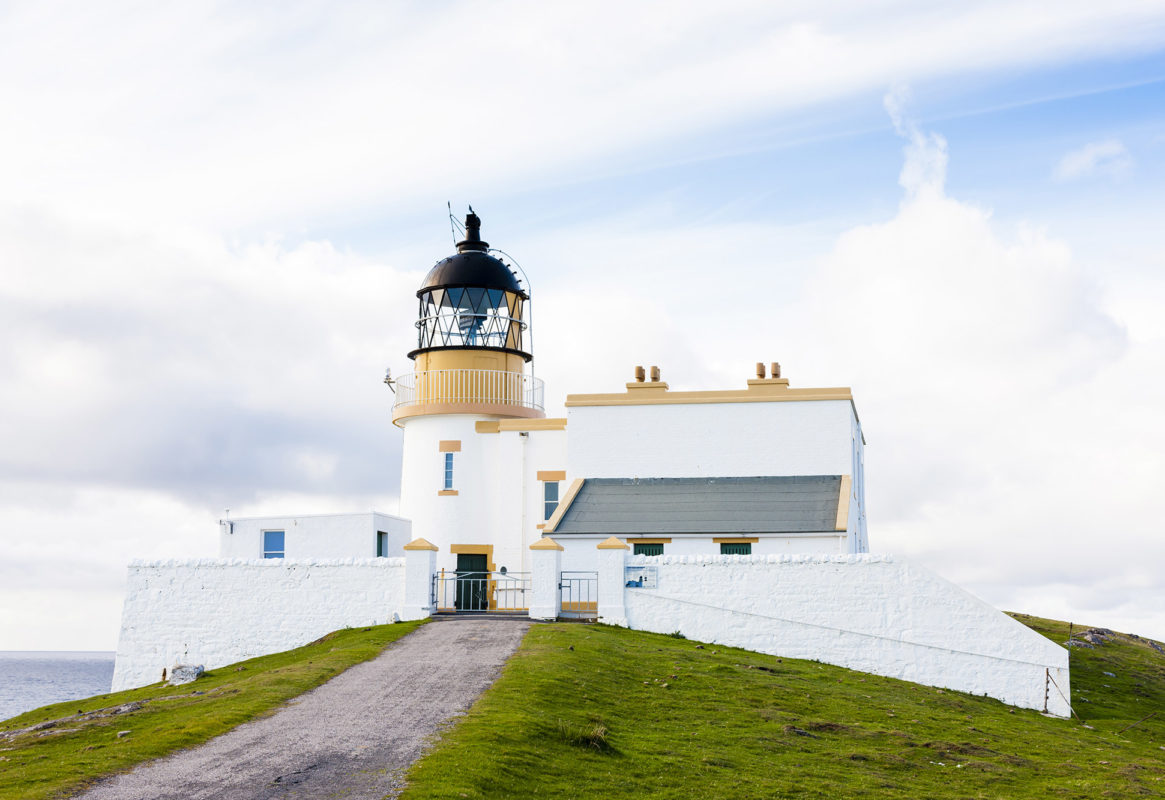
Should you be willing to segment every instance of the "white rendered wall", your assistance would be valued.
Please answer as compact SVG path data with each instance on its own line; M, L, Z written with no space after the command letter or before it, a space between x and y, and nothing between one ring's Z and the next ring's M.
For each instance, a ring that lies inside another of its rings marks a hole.
M493 546L494 566L513 572L529 572L529 545L541 538L543 486L537 479L537 472L566 470L566 431L504 431L497 433L476 433L476 421L496 421L497 417L449 414L403 418L403 443L400 514L412 520L412 536L425 539L438 546L437 568L450 570L456 567L456 556L450 551L454 545ZM444 455L439 448L442 441L459 441L461 450L454 453L453 495L440 495L444 487ZM568 483L559 485L563 493Z
M926 569L885 556L733 556L689 557L667 555L653 558L628 556L628 563L658 565L658 589L625 588L625 620L610 620L637 629L666 633L680 631L689 638L788 657L811 659L867 672L992 697L1016 706L1042 710L1047 686L1049 712L1062 716L1070 714L1066 700L1046 681L1045 669L1069 698L1068 651Z
M376 557L377 531L388 533L388 554L394 557L403 555L402 547L412 538L409 520L377 512L364 513L243 518L223 521L220 525L220 558L259 559L263 557L263 532L269 530L285 530L285 557L289 559L339 559Z
M850 475L854 465L852 440L853 412L850 400L607 406L571 406L568 411L570 437L569 470L572 475L586 478L775 476L780 475Z
M324 561L206 559L186 561L134 562L130 566L112 687L114 692L160 681L162 670L179 663L202 664L209 670L238 661L302 646L336 629L388 623L404 604L404 558Z

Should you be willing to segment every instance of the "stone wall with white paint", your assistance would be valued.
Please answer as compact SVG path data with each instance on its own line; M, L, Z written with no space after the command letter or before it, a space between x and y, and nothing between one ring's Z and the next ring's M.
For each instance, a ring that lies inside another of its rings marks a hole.
M623 618L609 618L600 604L600 620L658 633L682 632L686 637L788 657L809 659L914 682L993 697L1011 705L1044 710L1046 691L1048 712L1067 717L1069 692L1068 651L928 570L889 556L860 555L730 556L663 556L656 557L626 556L626 565L657 566L658 588L624 588Z
M404 558L343 560L239 559L212 559L131 563L112 686L114 692L160 681L163 669L179 663L197 663L213 669L245 659L302 646L335 629L389 623L403 608L405 579Z

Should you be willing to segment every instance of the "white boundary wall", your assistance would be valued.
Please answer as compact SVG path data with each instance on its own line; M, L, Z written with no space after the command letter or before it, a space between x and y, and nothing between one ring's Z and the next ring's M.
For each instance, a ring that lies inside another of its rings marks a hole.
M388 623L404 608L405 558L330 560L265 560L209 559L178 561L131 562L111 690L118 691L158 682L164 669L179 663L203 664L208 670L253 657L302 646L336 629Z
M1068 717L1069 688L1068 651L928 570L886 555L857 555L731 556L626 556L626 565L657 565L658 589L623 588L623 609L600 598L600 621L661 633L681 632L688 638L792 658L810 659L889 677L992 697L1015 706L1043 710L1046 686L1048 712ZM1045 669L1060 689L1046 681ZM604 613L605 606L618 616Z

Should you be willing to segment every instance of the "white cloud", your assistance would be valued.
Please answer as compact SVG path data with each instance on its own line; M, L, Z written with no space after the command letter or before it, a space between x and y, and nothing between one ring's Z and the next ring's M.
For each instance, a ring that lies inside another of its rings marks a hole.
M392 440L391 429L368 436L365 420L386 419L389 394L380 381L388 354L407 351L412 333L413 291L421 272L394 269L313 241L287 249L275 241L232 249L211 235L172 230L163 236L73 222L56 216L0 213L0 327L10 345L0 352L0 365L10 390L0 395L0 479L44 478L122 486L147 486L207 498L245 490L383 491L399 467L383 467L379 450Z
M916 78L981 73L1084 56L1133 52L1160 42L1162 14L1137 2L1063 2L1052 13L1043 2L971 4L938 15L925 3L779 4L733 0L716 4L661 2L637 4L634 20L620 3L573 5L513 1L483 7L470 3L399 7L370 2L297 4L293 11L229 5L191 8L130 3L16 5L0 28L0 106L10 110L0 131L0 203L41 206L121 219L209 223L221 230L288 228L365 213L371 204L398 209L446 198L454 185L464 197L549 179L594 159L618 156L635 163L665 157L670 140L790 109L803 108Z
M1069 181L1092 176L1116 176L1126 173L1133 164L1133 158L1123 143L1115 138L1091 143L1065 154L1055 167L1053 174L1056 179L1062 181Z
M910 98L909 88L901 86L886 94L882 102L898 134L907 139L908 143L904 150L904 163L898 182L906 191L906 202L917 201L921 195L940 198L944 188L948 158L946 141L940 134L923 132L906 113Z
M1165 430L1153 421L1157 379L1165 351L1161 340L1137 340L1114 318L1099 280L1073 256L1069 246L1028 225L1002 226L985 211L935 191L916 192L905 182L906 198L893 219L848 230L838 239L809 288L804 351L852 383L870 443L867 460L872 547L915 557L999 606L1165 636L1165 616L1152 598L1165 595L1165 581L1147 565L1165 562L1165 546L1155 531L1157 484L1165 474ZM942 188L941 175L934 175L934 149L917 145L933 139L904 124L902 131L909 141L903 174L930 175L923 185Z

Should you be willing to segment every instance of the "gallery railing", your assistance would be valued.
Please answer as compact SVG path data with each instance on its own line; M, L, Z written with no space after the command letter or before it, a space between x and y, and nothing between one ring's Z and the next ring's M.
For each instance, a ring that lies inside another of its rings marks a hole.
M406 406L443 403L489 405L508 405L540 411L544 409L544 384L540 379L523 373L480 369L443 369L408 373L396 379L394 409Z

